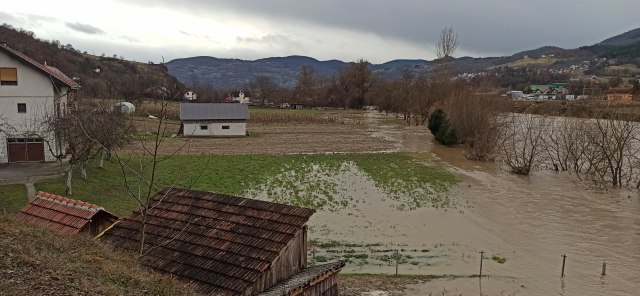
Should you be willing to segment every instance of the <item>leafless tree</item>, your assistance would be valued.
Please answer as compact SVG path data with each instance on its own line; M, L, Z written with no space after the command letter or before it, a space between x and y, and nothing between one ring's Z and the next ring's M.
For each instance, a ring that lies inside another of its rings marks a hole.
M318 106L318 101L317 80L315 71L313 67L308 65L303 65L298 74L298 82L295 88L295 92L294 96L297 101L301 103L311 104Z
M508 114L504 118L502 138L499 142L498 148L502 159L512 173L522 175L529 175L531 171L541 165L544 160L544 135L547 128L547 118L545 117L528 114L521 115L519 114Z
M276 84L270 76L266 75L261 75L256 78L252 85L253 94L257 94L260 101L263 106L266 102L274 99L274 95L278 86Z
M441 32L435 48L435 52L438 59L446 59L453 56L455 52L459 45L458 35L452 26L443 28Z
M344 102L346 107L359 108L367 103L368 95L378 81L378 77L369 68L369 64L365 59L361 59L341 71L337 76L338 83L343 93L346 97Z

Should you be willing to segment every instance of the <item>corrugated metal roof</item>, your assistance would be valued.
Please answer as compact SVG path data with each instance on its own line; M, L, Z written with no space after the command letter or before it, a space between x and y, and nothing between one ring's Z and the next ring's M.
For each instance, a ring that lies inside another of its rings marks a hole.
M97 205L39 191L36 195L16 216L16 220L38 226L48 228L62 234L75 234L80 232L91 220L98 212L103 212L117 220L117 218Z
M14 57L19 59L24 62L25 62L34 68L53 78L57 81L66 85L72 89L77 89L81 86L63 73L57 68L44 65L36 61L22 53L10 47L5 44L0 45L0 49Z
M165 188L154 197L147 217L146 236L147 253L142 261L144 265L179 277L197 283L202 292L218 295L241 295L255 283L287 245L304 226L314 211L310 209L214 193L172 188ZM117 246L136 251L138 247L141 214L135 211L131 216L123 220L103 234L103 238Z
M180 103L180 116L181 120L245 120L249 118L248 104L230 103Z
M340 271L345 264L343 260L331 263L309 267L294 275L287 280L280 283L259 295L264 296L299 295L292 293L294 290L301 289L311 286L319 279L323 279Z

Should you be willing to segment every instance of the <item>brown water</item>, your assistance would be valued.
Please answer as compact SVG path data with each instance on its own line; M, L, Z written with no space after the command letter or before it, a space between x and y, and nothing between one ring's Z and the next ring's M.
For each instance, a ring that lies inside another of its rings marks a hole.
M456 275L461 277L443 279L410 286L404 290L407 295L640 295L640 199L637 194L614 191L605 194L587 191L575 184L570 176L547 172L537 173L529 177L518 177L500 171L496 165L467 161L459 148L447 148L432 144L425 127L416 127L371 125L377 135L398 141L397 151L430 152L463 180L451 193L459 207L444 209L424 208L408 211L399 211L397 205L365 174L352 164L329 178L342 198L357 206L331 211L318 211L310 221L310 239L321 241L336 241L340 243L314 248L312 257L330 260L352 256L351 262L344 268L344 272L394 274L396 265L389 258L396 249L404 256L398 268L400 274L417 274ZM481 279L467 277L478 273L480 261L478 251L485 251L483 274L489 276ZM563 253L567 255L564 279L560 277ZM607 262L607 276L601 277L602 261ZM492 260L493 255L507 260L502 264ZM371 119L381 116L373 113ZM266 198L264 191L258 197Z
M490 260L485 270L487 274L500 277L513 277L512 282L496 280L484 285L484 293L515 292L519 295L640 295L640 199L637 193L618 191L603 193L588 191L574 183L570 176L548 172L540 172L528 177L520 177L501 172L495 166L468 161L462 157L461 149L433 145L427 149L447 164L463 178L463 183L457 188L456 196L472 205L456 222L443 221L437 225L446 229L451 238L457 238L459 231L472 225L481 233L468 233L462 244L491 253L496 253L508 258L506 264L496 264ZM455 290L477 295L481 288L477 279L452 281L437 281L417 289L418 293L429 291ZM414 142L432 142L426 131L417 129L397 137L405 146L414 147ZM564 280L560 278L563 253L567 255ZM602 261L607 262L607 276L601 277Z

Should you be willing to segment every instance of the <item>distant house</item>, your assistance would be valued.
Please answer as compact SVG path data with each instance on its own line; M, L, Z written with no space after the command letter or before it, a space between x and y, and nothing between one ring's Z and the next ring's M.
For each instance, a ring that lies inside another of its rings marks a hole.
M212 295L292 295L329 296L338 295L337 275L345 263L339 262L307 268L307 222L314 212L310 209L214 193L172 188L165 188L153 197L147 221L147 253L140 263L153 269L171 274L182 280L193 282L199 292ZM101 239L121 248L135 251L139 243L138 229L142 218L139 212L135 213L117 223L103 234Z
M16 220L37 226L49 229L61 234L70 234L87 233L94 236L100 233L113 224L118 218L101 207L93 204L39 191L36 195L16 216Z
M207 136L214 137L237 136L247 136L247 131L246 127L249 116L248 104L226 103L182 103L180 106L180 118L182 122L182 134L186 136Z
M11 48L4 43L0 43L0 126L0 163L56 161L56 157L64 153L66 145L49 126L48 121L65 115L73 105L74 92L81 86L56 68L42 64Z
M234 102L246 104L248 104L250 103L250 99L251 95L249 92L238 91L240 92L233 92L231 95L231 101Z
M191 91L187 91L183 96L183 100L189 101L193 101L197 100L197 94L195 92Z
M627 88L622 87L618 88L613 88L608 91L607 92L607 101L624 102L631 102L633 99L633 92L634 94L633 88Z

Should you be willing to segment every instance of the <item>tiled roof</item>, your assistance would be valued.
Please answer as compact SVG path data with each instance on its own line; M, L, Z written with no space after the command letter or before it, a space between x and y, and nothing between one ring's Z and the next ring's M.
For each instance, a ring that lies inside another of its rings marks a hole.
M0 49L14 57L22 61L43 73L44 74L49 76L58 82L66 85L72 89L76 89L80 88L80 85L56 68L44 65L36 61L22 53L10 47L5 44L0 44Z
M300 295L294 291L301 290L314 285L325 278L339 272L345 264L342 260L336 262L314 266L305 269L285 281L280 283L259 295L262 296L272 296L295 295Z
M110 216L115 217L97 205L44 192L38 191L36 195L17 215L16 220L38 226L48 228L62 234L75 234L80 232L91 220L98 212L104 212Z
M248 104L226 103L180 103L180 119L183 120L245 120L249 118Z
M218 295L241 295L255 284L287 245L304 226L314 211L310 209L220 194L182 189L165 188L154 197L148 215L146 230L147 253L142 261L144 265L197 283L202 292ZM127 249L136 250L138 246L141 216L139 212L135 212L128 218L124 219L103 234L105 240Z

